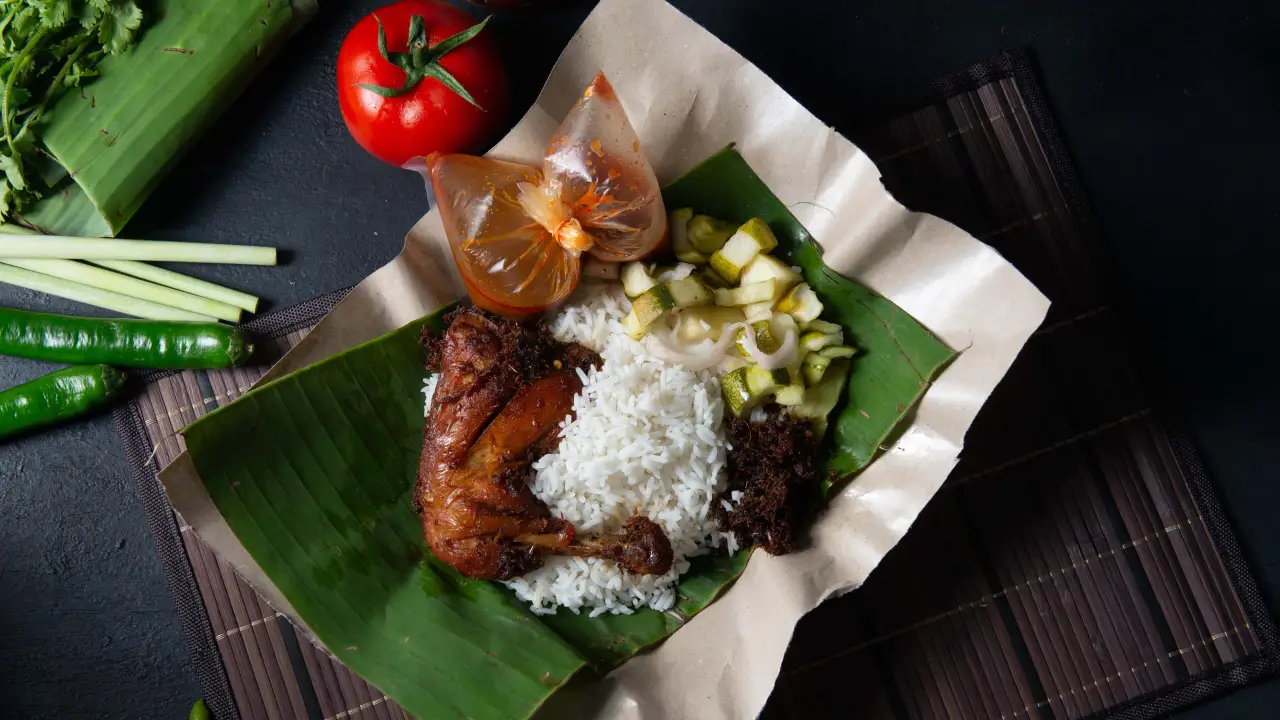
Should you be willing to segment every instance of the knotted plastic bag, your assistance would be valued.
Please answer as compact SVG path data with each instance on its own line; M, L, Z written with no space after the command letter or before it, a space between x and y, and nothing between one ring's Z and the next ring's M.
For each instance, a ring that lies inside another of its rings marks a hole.
M474 304L507 317L524 318L537 315L567 297L577 286L583 252L606 263L633 260L649 254L665 240L667 221L657 179L640 149L639 141L603 72L595 78L552 137L541 168L459 154L433 155L427 159L427 167L453 256Z

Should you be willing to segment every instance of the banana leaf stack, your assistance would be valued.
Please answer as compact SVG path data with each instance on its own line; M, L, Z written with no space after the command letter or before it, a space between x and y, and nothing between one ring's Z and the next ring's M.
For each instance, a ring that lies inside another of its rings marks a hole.
M437 328L447 308L401 329L266 384L194 423L184 433L189 453L212 500L240 541L328 650L418 717L508 718L529 716L576 673L604 673L673 633L713 601L743 572L750 553L700 558L681 582L677 607L665 613L644 609L632 615L533 615L501 585L465 579L430 555L410 501L424 423L422 399L423 352L416 341L424 324ZM740 222L759 216L769 222L780 240L779 252L800 268L827 308L823 318L841 324L858 349L843 400L824 442L824 463L836 478L846 479L867 465L955 354L932 333L889 301L830 270L806 230L733 149L713 156L663 190L668 207L685 207Z
M61 166L51 192L17 217L18 221L49 234L77 236L113 236L119 232L185 149L214 122L218 114L268 60L274 49L317 10L316 0L157 0L147 3L137 43L125 52L105 57L97 67L99 76L59 98L45 114L38 133L45 150Z

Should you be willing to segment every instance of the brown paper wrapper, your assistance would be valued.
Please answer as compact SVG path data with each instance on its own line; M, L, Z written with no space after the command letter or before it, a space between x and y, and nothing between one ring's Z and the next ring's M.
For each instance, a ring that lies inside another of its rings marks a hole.
M969 424L1047 312L1049 301L995 251L944 220L906 210L883 189L878 170L865 154L808 112L757 68L663 0L603 0L568 44L534 106L489 155L536 165L552 132L598 71L608 74L661 182L668 182L729 143L734 143L750 165L824 247L826 264L889 298L962 353L926 394L916 414L895 445L862 472L819 516L808 550L779 558L757 551L733 589L656 649L634 658L586 693L554 700L560 708L572 703L610 718L745 718L757 715L770 693L797 620L825 599L857 588L903 535L955 465ZM430 212L409 231L402 254L361 283L318 327L263 378L265 382L395 329L463 295L437 213ZM160 476L173 505L208 545L231 563L275 607L305 629L301 620L237 540L211 502L187 456L180 456Z

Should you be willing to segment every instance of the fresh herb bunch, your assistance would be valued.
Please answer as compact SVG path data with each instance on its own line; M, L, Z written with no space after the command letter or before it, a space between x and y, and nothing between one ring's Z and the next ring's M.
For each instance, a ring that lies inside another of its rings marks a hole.
M5 176L0 182L0 218L7 218L30 206L68 173L39 147L38 128L46 111L59 96L96 75L98 63L107 55L122 54L133 44L144 17L141 10L133 0L0 0L0 81L4 82L0 109L4 142L0 142L0 168Z

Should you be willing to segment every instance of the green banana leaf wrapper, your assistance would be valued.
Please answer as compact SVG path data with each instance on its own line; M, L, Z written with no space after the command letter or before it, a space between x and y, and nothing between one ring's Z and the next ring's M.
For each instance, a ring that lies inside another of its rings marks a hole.
M44 147L68 173L53 190L18 220L45 233L75 236L113 236L120 232L176 160L210 125L267 62L281 43L317 10L316 0L158 0L147 4L145 23L137 44L124 54L105 58L99 66L100 75L80 91L67 93L49 110L39 133Z
M425 426L421 393L424 355L418 341L424 325L437 329L451 305L394 332L263 385L189 426L185 432L188 451L213 502L251 555L330 651L418 717L504 718L529 716L561 685L583 668L604 673L674 632L716 598L743 571L749 553L701 558L680 583L678 607L666 613L643 609L631 615L531 614L502 585L465 579L430 555L410 501ZM813 239L735 151L727 148L664 189L665 203L741 222L756 216L766 219L779 237L779 254L799 266L826 306L825 319L844 325L847 338L860 349L824 447L826 468L846 477L867 464L954 352L895 305L827 268Z

